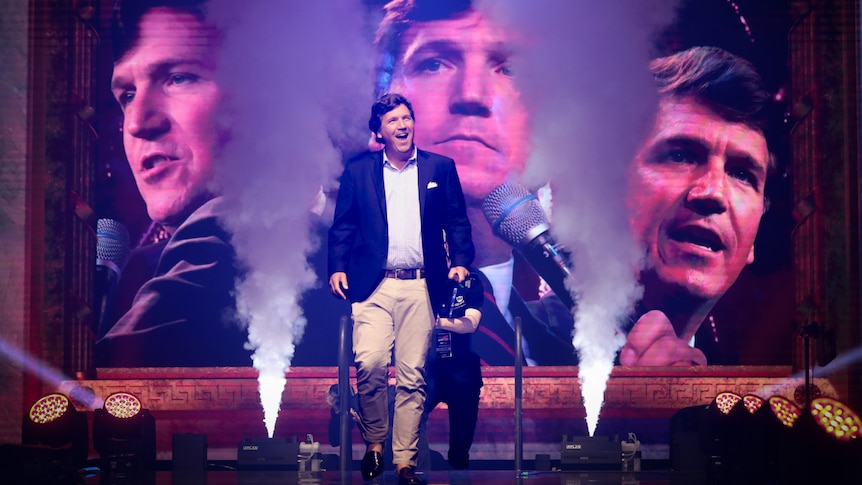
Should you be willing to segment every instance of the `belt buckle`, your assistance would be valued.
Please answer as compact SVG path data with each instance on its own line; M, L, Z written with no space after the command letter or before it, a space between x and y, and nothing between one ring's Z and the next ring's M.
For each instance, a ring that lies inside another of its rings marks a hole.
M396 269L396 278L404 280L409 279L415 279L415 270L405 269Z

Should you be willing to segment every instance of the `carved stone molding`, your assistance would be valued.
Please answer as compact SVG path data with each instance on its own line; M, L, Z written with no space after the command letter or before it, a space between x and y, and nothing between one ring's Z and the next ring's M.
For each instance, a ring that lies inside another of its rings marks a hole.
M266 436L259 399L256 371L251 368L147 369L100 369L99 379L62 382L57 389L71 396L80 410L90 410L101 407L101 400L112 392L123 391L136 394L157 420L157 448L160 457L167 458L170 454L173 433L206 433L211 453L223 459L234 457L237 444L247 437L261 438ZM765 398L778 394L792 399L803 378L791 376L790 367L709 367L689 369L665 368L629 368L617 367L609 380L599 426L601 432L612 435L635 431L645 444L665 449L669 442L669 418L682 408L707 404L720 392L753 393ZM526 448L534 452L555 453L563 435L586 434L585 417L576 367L544 367L523 369L522 407L523 439ZM326 395L330 387L337 383L337 369L333 367L292 368L288 373L275 433L276 438L304 437L312 433L329 451L338 452L327 444L331 414ZM510 459L514 448L515 410L514 368L509 367L485 367L483 371L485 385L482 391L474 447L476 459ZM428 439L439 448L447 446L449 429L448 413L444 404L431 414L428 423ZM815 383L820 393L840 398L828 381L816 378ZM355 452L361 456L361 438L355 426L351 435Z
M778 394L793 400L795 391L805 380L800 376L791 376L790 367L735 367L680 369L636 369L619 367L611 375L604 397L606 410L615 414L636 416L643 411L657 411L659 415L669 415L684 407L707 404L720 392L731 391L741 395L755 394L765 398ZM237 368L215 368L211 369L127 369L102 371L100 379L62 382L60 391L71 393L75 387L90 388L95 396L94 404L97 408L101 399L114 392L122 391L134 393L153 411L257 410L260 406L255 369ZM583 407L576 367L524 368L522 402L523 408L549 411L577 409L579 414ZM337 368L293 368L286 374L287 382L282 397L282 409L329 409L326 398L329 387L337 383ZM485 409L513 409L515 400L514 371L508 367L488 367L483 370L485 384L481 394L480 408ZM836 392L829 382L823 379L816 379L815 383L822 394L835 396Z

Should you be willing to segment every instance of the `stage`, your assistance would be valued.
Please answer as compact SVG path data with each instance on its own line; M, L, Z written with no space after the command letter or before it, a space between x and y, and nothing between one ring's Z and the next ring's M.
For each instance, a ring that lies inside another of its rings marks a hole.
M666 471L654 471L635 473L606 472L526 472L519 474L511 470L472 470L470 471L436 471L420 475L431 485L440 484L467 485L495 485L524 484L533 485L586 484L608 485L615 484L624 485L647 484L655 485L707 483L690 476L678 476ZM203 479L191 479L187 476L179 476L167 471L156 473L144 480L139 479L133 483L149 485L193 485L197 484L218 485L290 485L294 484L311 485L328 485L353 484L386 485L399 483L394 473L390 471L371 481L363 481L358 471L343 475L338 472L324 472L316 474L299 475L295 472L258 472L212 471L206 473ZM105 483L94 477L84 483L91 485Z
M208 461L236 461L238 444L245 438L266 438L258 392L256 371L252 368L137 368L133 369L99 369L98 379L61 382L58 390L70 396L79 396L75 407L89 412L89 420L103 397L121 390L136 395L156 419L157 460L171 460L172 435L189 433L206 435ZM596 435L626 439L631 432L638 438L644 460L668 460L670 438L669 418L682 408L709 404L718 393L723 391L767 397L781 395L793 401L800 399L805 379L791 376L791 367L730 367L708 366L691 368L615 368L609 381ZM523 460L534 460L537 454L548 454L551 460L560 460L561 441L566 436L587 436L576 367L530 367L523 369L522 412ZM309 433L320 444L320 453L339 455L340 449L329 444L331 414L326 397L331 386L337 383L337 367L297 367L289 370L274 438L304 441ZM515 398L514 369L510 367L484 367L478 426L471 456L473 462L513 461L515 457ZM448 422L445 405L441 405L431 415L428 426L430 449L445 456L448 447ZM365 449L355 425L352 434L352 459L359 460ZM837 396L834 387L823 378L813 381L823 396Z

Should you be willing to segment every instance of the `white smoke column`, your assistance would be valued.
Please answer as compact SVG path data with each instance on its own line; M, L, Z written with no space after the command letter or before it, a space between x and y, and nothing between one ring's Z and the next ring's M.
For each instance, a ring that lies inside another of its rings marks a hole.
M259 374L259 388L268 435L272 437L295 347L302 338L306 321L298 304L303 292L317 283L314 271L308 267L306 256L320 244L309 236L311 222L316 216L309 211L321 187L332 187L341 169L342 154L335 145L351 138L364 145L368 130L363 128L372 100L373 79L369 36L363 33L364 11L360 0L333 0L325 2L309 2L212 0L208 17L225 32L219 62L219 81L229 96L225 118L232 133L219 164L216 184L229 205L225 222L240 261L245 265L245 277L236 283L238 314L248 328L250 348L254 350L253 363Z
M631 237L626 214L625 171L652 120L656 102L654 85L647 69L653 36L673 19L674 0L600 0L590 1L548 0L533 2L484 0L478 6L496 9L491 13L524 36L514 66L515 78L527 106L532 108L532 151L524 174L525 184L535 186L551 179L553 191L553 230L558 241L573 250L574 273L570 284L578 299L573 343L579 354L579 377L590 436L595 432L606 386L615 358L625 339L616 329L618 322L629 314L642 291L635 278L641 255Z

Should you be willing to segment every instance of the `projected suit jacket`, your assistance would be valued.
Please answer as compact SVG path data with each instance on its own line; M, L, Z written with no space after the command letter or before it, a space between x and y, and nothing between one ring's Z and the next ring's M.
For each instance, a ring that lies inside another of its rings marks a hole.
M383 279L388 250L387 213L383 174L383 151L365 153L348 162L341 179L333 222L329 232L328 270L330 275L342 271L347 273L349 286L348 297L351 302L365 301ZM466 214L465 200L453 159L418 149L417 159L422 245L427 283L432 303L436 309L442 301L449 266L443 238L445 230L451 266L470 266L475 256L470 223Z
M530 357L538 365L577 365L578 360L571 341L573 322L573 315L560 300L552 294L535 301L525 301L513 287L509 300L508 309L513 318L521 317L523 336L530 348ZM514 331L498 307L490 283L480 270L479 274L483 281L485 294L485 300L481 309L482 317L479 327L472 337L472 348L480 356L483 365L498 366L507 366L514 365L515 347Z
M237 273L234 250L230 243L230 236L219 224L218 217L223 211L221 198L215 198L202 205L180 226L168 241L159 259L155 273L138 291L130 308L96 345L97 365L105 367L225 366L251 366L250 352L242 348L247 338L245 330L235 320L235 300L232 294Z

